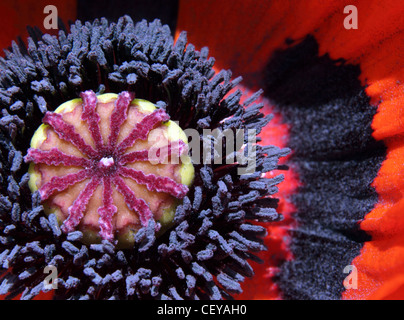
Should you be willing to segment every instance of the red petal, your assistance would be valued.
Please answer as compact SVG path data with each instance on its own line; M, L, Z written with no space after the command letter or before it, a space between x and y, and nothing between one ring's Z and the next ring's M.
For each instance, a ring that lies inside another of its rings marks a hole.
M0 20L2 23L2 31L0 34L0 47L5 48L10 46L12 41L16 39L20 35L25 43L28 36L27 26L37 26L43 31L57 36L58 30L45 30L43 23L48 14L44 14L44 9L46 6L51 4L57 7L58 11L58 15L65 23L70 20L73 21L77 18L77 2L75 1L55 0L50 2L46 0L16 0L12 1L1 1L0 6Z
M251 0L236 0L231 3L210 0L204 1L189 0L181 1L177 26L177 36L181 30L188 30L188 40L198 48L209 46L210 54L216 58L218 68L230 68L236 76L242 75L252 90L261 86L264 80L264 71L267 63L275 49L280 49L286 45L286 39L300 40L308 34L312 34L319 44L319 55L329 54L332 59L345 59L348 63L360 65L362 82L373 104L378 106L378 112L375 116L372 125L375 139L384 141L387 146L387 156L373 184L379 196L379 204L366 216L360 228L371 234L375 239L366 243L361 254L352 262L358 269L360 288L344 292L344 298L375 298L404 297L404 268L398 268L404 259L402 238L398 238L397 231L403 223L400 214L403 193L404 151L403 132L404 114L402 106L404 95L404 65L402 52L404 52L404 7L400 1L380 1L374 0L350 2L345 0L329 1L279 1L263 2ZM345 17L344 8L348 5L355 5L358 10L358 30L346 30L343 25ZM252 287L250 297L255 295L256 291L268 290L269 287L261 288L256 280L257 287ZM289 182L287 178L281 185Z

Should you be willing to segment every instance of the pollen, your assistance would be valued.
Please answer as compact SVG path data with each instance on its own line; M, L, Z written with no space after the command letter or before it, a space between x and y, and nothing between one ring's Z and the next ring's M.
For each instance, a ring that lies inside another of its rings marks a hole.
M109 94L97 95L92 91L86 91L81 94L81 99L72 100L63 104L53 112L47 112L43 119L43 123L34 134L25 161L30 163L30 187L32 191L39 191L46 213L54 213L58 219L62 231L66 233L79 230L84 234L83 242L94 243L102 240L115 241L121 247L131 247L134 242L134 236L139 229L148 225L150 218L159 221L157 225L167 227L172 221L176 207L186 195L193 180L194 170L188 152L188 142L185 134L175 122L170 121L167 113L146 100L135 99L131 93Z

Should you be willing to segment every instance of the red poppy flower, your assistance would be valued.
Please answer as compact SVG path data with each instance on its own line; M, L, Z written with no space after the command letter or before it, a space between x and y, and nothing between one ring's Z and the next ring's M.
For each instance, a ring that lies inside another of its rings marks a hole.
M262 171L269 180L281 173L285 176L274 197L279 198L277 210L284 218L280 221L261 221L254 224L256 234L265 230L264 244L268 250L258 250L257 257L248 256L254 275L244 277L242 272L232 277L220 267L216 273L222 298L231 293L236 299L404 299L403 253L400 214L404 206L402 191L404 150L402 141L404 114L402 108L404 72L403 67L404 5L399 1L350 1L342 0L325 3L318 1L252 1L248 0L222 1L157 1L150 8L141 0L130 6L123 1L67 1L53 1L63 22L81 19L88 22L105 16L112 21L127 13L135 21L157 18L170 26L177 43L184 42L182 31L187 31L187 41L203 52L205 46L209 47L209 55L215 58L215 71L230 69L234 77L243 76L243 82L235 84L222 98L241 89L246 99L259 89L264 89L257 103L262 103L264 115L275 115L262 131L260 144L288 148L292 151L275 169L284 169L285 163L290 170ZM43 28L45 1L15 1L10 4L3 1L0 5L3 31L0 35L0 46L6 48L20 35L22 40L39 32L25 32L25 25L38 26L45 32L57 33ZM135 291L136 276L150 281L143 288L150 287L161 278L145 274L130 275L129 290ZM69 283L65 281L63 296L67 296L77 274L75 270ZM197 292L202 295L211 290L210 297L218 297L215 285ZM5 291L14 279L2 277L0 291ZM180 288L175 286L168 289L172 298L181 297ZM2 197L10 194L12 182L3 183ZM193 272L208 278L204 268L194 266ZM2 224L3 239L13 228ZM0 252L0 261L5 260L12 250ZM9 200L1 205L12 212L13 204ZM177 268L177 277L185 279L184 269ZM188 294L194 278L186 276ZM11 135L9 122L1 129ZM98 279L93 267L87 276ZM117 68L114 72L118 84L121 70ZM84 79L82 83L94 87L92 80ZM7 93L0 91L2 100L7 101ZM51 298L52 292L36 297ZM189 238L186 228L181 236ZM3 118L15 115L3 112ZM8 295L13 297L21 293L16 291ZM107 57L108 45L102 48ZM92 59L100 59L97 51ZM28 298L35 294L23 292ZM220 187L217 196L225 192ZM105 291L96 293L102 298ZM102 69L106 65L97 60ZM130 82L130 72L125 81ZM7 270L7 262L2 269Z

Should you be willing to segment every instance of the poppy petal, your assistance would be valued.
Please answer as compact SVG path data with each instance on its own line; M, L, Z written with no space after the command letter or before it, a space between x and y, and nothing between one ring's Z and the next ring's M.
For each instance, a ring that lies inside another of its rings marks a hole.
M24 40L28 37L27 26L36 27L51 34L57 34L57 30L46 30L44 27L44 20L48 14L44 13L44 8L50 4L49 1L41 0L17 0L13 1L2 1L0 4L0 20L2 23L2 31L0 34L0 48L6 48L10 46L12 41L19 37ZM75 20L76 16L76 1L54 0L51 4L57 8L59 18L66 23L70 20Z
M345 261L350 261L354 255L361 254L351 262L358 268L360 285L358 290L348 290L343 294L344 298L397 297L403 292L399 264L402 259L400 247L401 242L397 234L401 224L399 216L402 194L403 150L402 146L403 114L401 106L403 97L403 60L404 6L396 1L355 1L359 16L359 29L346 31L343 24L345 18L344 9L351 2L342 0L324 3L309 0L302 3L287 1L258 2L254 1L233 1L231 6L224 2L217 3L212 1L180 1L178 30L188 30L189 39L196 45L207 45L218 61L217 65L232 69L236 75L242 75L250 88L261 87L267 88L264 95L274 100L275 86L267 87L268 72L274 72L268 66L268 62L275 52L303 42L310 33L318 46L317 55L333 62L336 68L340 65L357 69L357 75L352 80L360 85L359 90L350 93L352 98L358 97L369 98L366 109L369 113L362 127L370 144L364 142L360 135L356 138L359 144L379 146L372 150L376 162L370 163L374 170L356 174L361 179L373 199L352 226L364 219L359 228L372 236L372 241L366 241L363 249L359 252L364 239L357 238L353 241L358 244ZM275 101L281 122L287 122L294 131L298 117L292 121L284 118L292 114L283 105L295 102L294 97L296 86L291 86L291 91L286 91L282 101ZM305 253L313 255L316 251L310 248L316 244L309 240L299 246L307 246ZM327 91L328 83L322 88L326 90L325 102L338 97L335 92ZM349 184L354 177L352 173L341 177L340 183ZM312 189L315 180L305 178L304 184L307 190ZM302 112L303 116L314 126L311 112ZM308 213L313 206L320 207L325 204L313 202L303 211ZM319 99L307 97L306 102L312 105ZM307 79L303 75L300 79L302 89ZM338 71L334 76L327 79L331 82L338 78ZM334 272L340 281L342 269ZM289 132L289 144L294 138L293 133ZM294 60L282 61L288 67ZM339 296L344 289L339 282ZM284 275L294 280L293 273ZM347 87L343 85L331 88L337 89ZM391 266L386 266L384 261L390 261ZM297 198L303 196L300 188ZM305 231L298 228L294 234ZM383 144L388 148L383 153ZM301 174L301 163L297 168ZM331 197L328 202L332 205L333 201ZM341 112L341 117L347 116Z

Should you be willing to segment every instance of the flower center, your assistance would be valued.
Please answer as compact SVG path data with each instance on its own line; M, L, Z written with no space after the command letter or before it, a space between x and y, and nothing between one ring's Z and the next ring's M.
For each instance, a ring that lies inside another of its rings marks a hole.
M98 164L97 168L101 174L106 175L114 174L116 169L114 158L112 156L110 157L105 157L101 158Z
M102 168L109 168L114 165L115 162L114 161L113 157L103 157L100 161L99 163Z
M54 112L48 112L43 119L44 123L33 136L25 161L30 162L30 186L32 190L39 190L42 200L48 209L46 213L55 213L65 233L78 229L84 232L84 242L94 243L102 239L115 240L124 248L134 244L134 235L142 226L147 226L150 219L158 220L163 225L167 225L172 221L178 201L185 196L193 178L193 167L187 154L187 141L184 133L176 135L175 141L171 134L173 127L180 128L171 121L166 113L145 100L133 99L129 93L124 92L119 95L107 94L97 97L93 91L82 92L82 99L73 100L62 105ZM149 154L168 154L162 150L171 150L170 158L178 156L180 161L169 162L149 158ZM181 144L181 148L172 148L174 144ZM174 149L180 153L174 155Z

